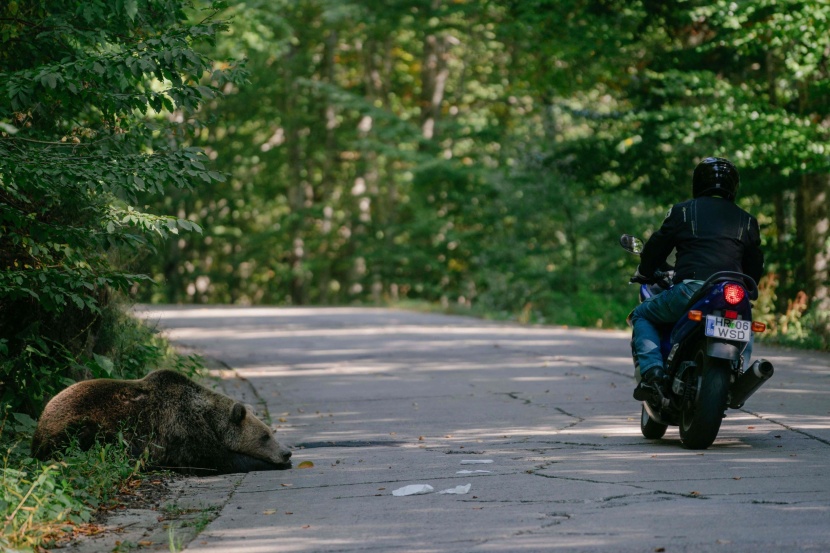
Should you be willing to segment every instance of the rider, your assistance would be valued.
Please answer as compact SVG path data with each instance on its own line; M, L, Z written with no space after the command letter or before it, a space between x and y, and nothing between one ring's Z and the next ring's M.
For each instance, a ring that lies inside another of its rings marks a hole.
M676 249L675 273L672 288L648 298L633 311L629 318L633 331L632 343L640 369L638 384L633 396L640 401L647 398L648 392L644 387L659 385L667 379L660 350L660 335L655 325L676 322L683 314L690 299L711 274L723 271L742 272L757 281L763 273L764 259L760 246L760 233L757 220L734 203L740 184L739 173L734 164L725 158L709 157L698 164L693 173L693 199L677 204L670 209L660 229L654 233L646 243L640 256L640 264L632 280L637 281L650 281L672 251Z

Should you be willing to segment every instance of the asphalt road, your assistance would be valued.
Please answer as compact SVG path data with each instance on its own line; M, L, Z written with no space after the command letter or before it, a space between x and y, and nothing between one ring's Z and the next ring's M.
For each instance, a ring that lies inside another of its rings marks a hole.
M147 308L143 315L163 328L173 340L224 362L252 385L269 412L279 440L293 447L295 467L306 460L314 467L237 476L219 515L185 549L194 552L445 552L468 551L737 552L830 551L830 355L756 348L756 355L770 358L776 367L775 377L740 410L730 410L714 445L704 452L683 450L675 427L660 441L646 441L639 432L640 405L631 398L633 381L627 333L499 324L473 319L378 309L173 308ZM411 485L431 485L433 493L397 497L392 492ZM439 494L443 490L469 485L467 493Z

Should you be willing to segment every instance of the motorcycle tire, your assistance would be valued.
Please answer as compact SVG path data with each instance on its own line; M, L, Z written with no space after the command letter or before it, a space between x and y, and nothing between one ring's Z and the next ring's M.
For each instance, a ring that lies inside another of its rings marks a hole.
M696 384L697 392L683 408L680 419L680 436L682 445L688 449L707 449L715 440L719 431L727 403L731 368L729 361L710 357L706 353L705 345L701 345L695 357L696 370L690 376L687 386Z
M643 404L641 415L641 426L640 424L642 435L647 439L654 440L662 438L667 430L668 425L662 424L655 421L650 417L644 405Z

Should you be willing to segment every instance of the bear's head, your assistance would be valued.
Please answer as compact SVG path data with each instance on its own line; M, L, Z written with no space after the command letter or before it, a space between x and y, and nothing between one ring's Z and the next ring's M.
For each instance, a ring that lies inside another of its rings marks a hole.
M291 468L291 452L277 442L272 431L266 424L256 417L251 408L239 402L235 402L228 413L231 425L236 431L229 433L230 441L227 445L231 453L231 462L234 472L245 472L265 470L279 470Z

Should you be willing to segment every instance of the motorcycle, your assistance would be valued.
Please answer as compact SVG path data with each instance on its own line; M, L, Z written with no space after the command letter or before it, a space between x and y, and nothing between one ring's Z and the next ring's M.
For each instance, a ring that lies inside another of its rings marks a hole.
M767 329L764 323L752 321L751 302L758 297L757 285L751 277L738 272L720 272L712 275L690 299L684 316L675 323L658 327L661 337L661 351L669 381L651 386L640 383L640 369L632 343L632 351L639 394L638 399L642 397L641 432L646 439L661 439L669 426L678 426L681 442L687 449L707 449L716 439L727 408L738 409L774 374L774 366L765 359L756 360L748 369L744 367L743 353L753 334ZM672 286L673 267L667 265L650 280L632 277L630 282L640 284L640 302ZM620 239L620 245L631 253L639 255L644 244L639 238L625 234Z

